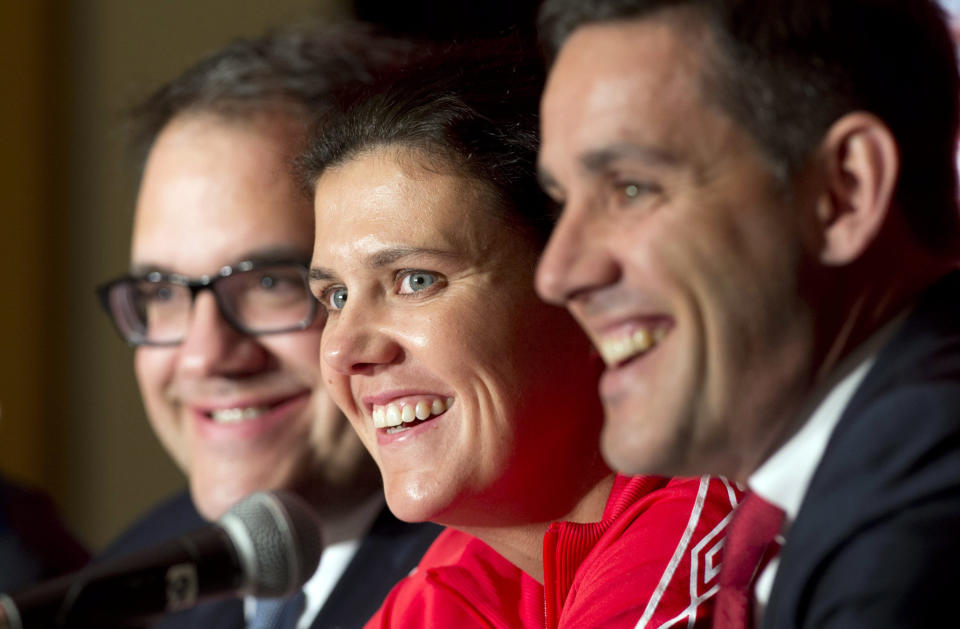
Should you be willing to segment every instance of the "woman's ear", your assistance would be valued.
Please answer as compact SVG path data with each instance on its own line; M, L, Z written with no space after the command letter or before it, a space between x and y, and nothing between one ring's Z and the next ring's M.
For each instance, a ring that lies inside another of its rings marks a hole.
M822 161L824 185L816 203L816 224L822 245L818 255L823 264L838 266L849 264L859 258L875 240L889 214L899 173L899 152L895 138L887 126L876 116L863 112L854 112L841 117L828 130L820 147L819 154Z

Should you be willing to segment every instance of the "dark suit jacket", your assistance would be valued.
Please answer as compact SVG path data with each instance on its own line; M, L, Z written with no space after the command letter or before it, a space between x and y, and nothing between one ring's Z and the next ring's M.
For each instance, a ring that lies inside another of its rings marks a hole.
M960 273L954 272L926 291L896 335L887 343L843 414L818 467L788 537L763 622L764 628L789 629L795 627L827 629L960 626L960 614L954 597L960 582L960 397Z
M409 524L397 520L385 507L377 518L311 626L316 629L342 629L362 627L378 608L394 584L409 573L442 528L432 524ZM150 547L208 524L197 512L185 491L162 504L130 528L101 555L97 561ZM158 629L240 629L244 627L242 598L231 598L203 603L192 609L170 614L148 626Z
M67 529L60 519L54 504L47 494L36 489L16 485L0 478L0 592L13 592L34 584L81 568L90 558L86 550Z

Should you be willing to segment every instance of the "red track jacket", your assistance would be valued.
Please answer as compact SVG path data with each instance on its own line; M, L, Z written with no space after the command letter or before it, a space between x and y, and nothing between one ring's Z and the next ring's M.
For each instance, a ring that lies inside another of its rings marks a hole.
M720 478L673 479L617 476L601 521L588 524L558 522L551 525L544 538L544 586L476 538L449 528L438 537L413 573L395 586L376 615L366 624L368 629L419 629L424 627L545 628L603 628L708 627L717 586L723 537L731 512L741 495L737 487Z

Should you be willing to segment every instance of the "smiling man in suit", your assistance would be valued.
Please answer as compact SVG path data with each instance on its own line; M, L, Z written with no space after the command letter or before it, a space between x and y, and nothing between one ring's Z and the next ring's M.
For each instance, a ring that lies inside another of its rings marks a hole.
M100 287L101 300L123 337L135 347L135 369L149 419L162 444L186 473L190 491L158 507L121 537L105 554L113 557L154 544L215 519L251 491L281 489L294 491L314 506L321 519L325 549L317 572L283 613L288 625L261 624L262 612L272 606L253 599L213 602L163 618L157 627L360 627L369 618L391 586L410 571L438 531L434 526L399 523L385 508L377 468L321 384L317 353L323 324L307 285L306 270L314 243L312 202L300 189L291 164L318 118L336 107L337 92L369 81L405 60L413 45L377 36L362 26L332 29L288 29L254 40L240 40L207 58L148 97L134 116L145 159L135 213L129 273Z
M563 207L538 271L538 290L547 300L566 305L590 334L608 366L600 387L607 416L601 443L607 460L622 472L678 475L718 473L746 482L753 491L740 508L727 539L715 627L749 627L756 614L768 628L930 627L954 615L952 596L960 548L960 290L955 152L958 82L953 44L938 5L926 0L546 0L541 10L541 32L553 62L542 106L541 176L546 189Z

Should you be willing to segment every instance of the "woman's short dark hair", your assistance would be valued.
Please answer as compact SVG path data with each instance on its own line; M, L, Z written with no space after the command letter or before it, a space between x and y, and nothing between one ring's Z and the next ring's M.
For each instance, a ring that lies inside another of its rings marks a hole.
M538 147L538 108L544 80L544 68L534 43L516 36L466 43L450 48L406 69L400 76L353 95L348 105L321 121L322 131L298 162L306 183L312 188L324 170L343 163L365 152L389 147L411 152L428 168L451 169L486 186L508 218L527 227L540 244L546 243L551 227L547 199L539 187L536 176L536 159Z

